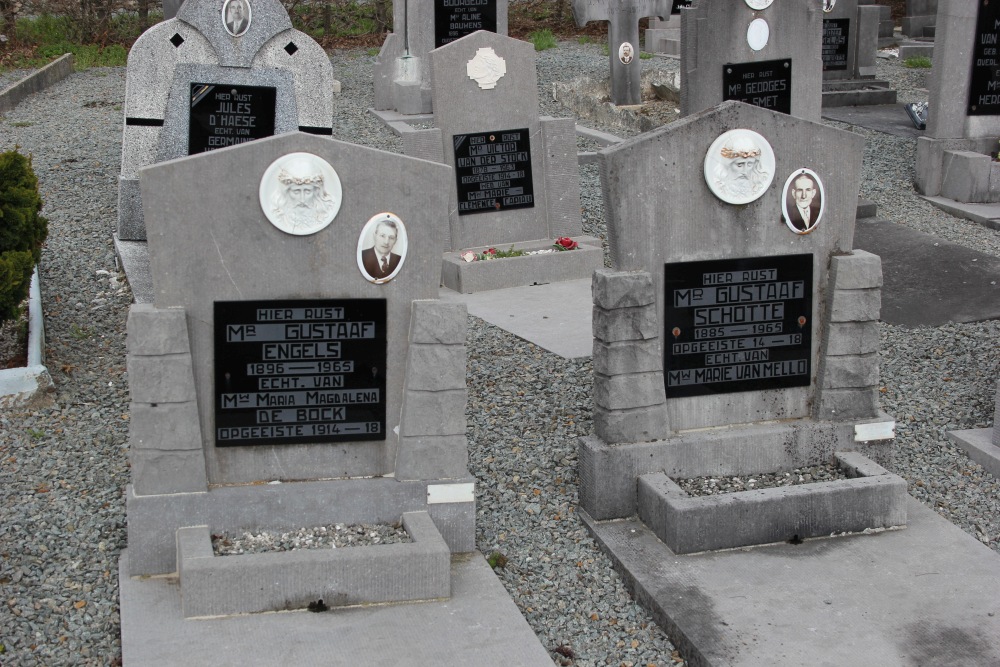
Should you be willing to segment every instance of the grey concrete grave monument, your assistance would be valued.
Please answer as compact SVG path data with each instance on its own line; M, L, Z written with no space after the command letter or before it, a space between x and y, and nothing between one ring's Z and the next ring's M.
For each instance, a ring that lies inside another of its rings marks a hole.
M177 11L177 16L153 26L139 37L129 53L125 94L122 157L119 185L118 239L126 241L143 241L147 236L137 171L154 163L295 130L321 135L332 135L333 95L339 87L326 53L311 37L293 28L287 13L278 0L187 0Z
M672 0L573 0L572 8L577 25L581 27L592 21L607 21L611 90L611 102L616 105L636 105L642 102L640 79L641 67L639 33L639 19L650 17L669 18L671 10Z
M824 12L823 23L822 51L823 67L823 107L883 104L896 104L896 93L887 81L875 79L879 32L879 10L877 5L863 5L854 0L838 0L829 12Z
M974 460L981 465L995 477L1000 478L1000 419L1000 382L998 382L994 415L994 423L992 428L972 429L949 431L947 435L951 441L960 447Z
M292 133L150 166L140 171L154 289L154 303L132 306L128 324L128 367L131 393L130 454L132 477L127 489L129 576L178 573L185 615L199 616L300 608L322 597L328 606L448 597L449 554L474 550L474 484L467 470L464 306L437 301L450 168L304 133ZM400 523L414 541L376 556L330 552L249 557L213 557L207 536L213 532L288 529L346 523ZM390 212L394 223L391 253L404 256L390 280L371 280L360 259ZM302 232L288 229L277 215L292 208L331 221ZM331 173L340 181L339 208L329 206L335 196ZM267 585L246 587L239 581L267 581Z
M822 75L822 3L803 0L776 2L756 11L745 2L729 2L721 4L712 0L695 0L690 7L681 12L681 115L686 116L714 106L725 100L734 99L813 121L820 119Z
M1000 59L1000 6L974 0L942 0L938 4L937 27L941 29L936 36L937 49L930 78L926 134L917 140L916 189L923 195L966 203L1000 202L1000 164L992 159L997 153L1000 134L1000 80L998 76Z
M901 34L907 37L919 38L923 37L935 38L937 16L939 0L906 0L905 7L905 14L901 20Z
M532 44L481 30L429 53L433 73L435 113L433 129L418 130L408 127L402 134L405 154L451 165L455 174L448 187L451 198L448 217L449 226L441 247L445 251L442 285L464 293L590 277L593 270L604 265L600 241L582 234L574 119L539 118L534 51ZM462 254L477 254L492 247L545 253L486 261L465 261ZM580 246L575 250L561 251L553 246L558 238L570 238Z
M644 49L648 52L680 57L680 9L676 13L672 13L670 17L663 20L654 17L649 19L649 26L643 34L644 42Z
M393 32L388 34L374 66L375 111L394 111L404 115L428 114L433 110L431 70L426 56L433 50L479 30L484 30L506 36L508 29L508 0L393 0Z
M882 277L879 257L852 248L860 171L863 147L861 136L746 104L732 101L600 151L612 266L594 275L594 434L580 439L580 501L588 521L616 520L637 514L677 554L906 524L906 482L881 468L891 457L895 423L878 406L878 325ZM681 478L762 474L835 460L851 480L696 498L688 497L673 480ZM793 208L810 209L806 223L794 225ZM683 210L669 203L684 200Z

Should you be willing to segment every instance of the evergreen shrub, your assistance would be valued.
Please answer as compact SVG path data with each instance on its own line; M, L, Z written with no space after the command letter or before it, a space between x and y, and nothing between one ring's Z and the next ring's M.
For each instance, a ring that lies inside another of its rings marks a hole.
M42 244L47 237L48 221L38 213L43 205L38 190L38 182L29 159L15 151L0 153L0 321L16 319L20 303L27 297L33 269L40 259Z

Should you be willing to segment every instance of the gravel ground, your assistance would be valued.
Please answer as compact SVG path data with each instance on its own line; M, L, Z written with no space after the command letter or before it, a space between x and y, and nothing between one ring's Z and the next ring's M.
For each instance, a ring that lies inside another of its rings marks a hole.
M847 479L847 474L836 464L820 464L812 466L794 469L790 471L746 476L722 477L701 477L674 480L678 486L692 496L696 497L798 485Z
M311 527L289 532L264 531L260 532L245 532L238 534L221 533L212 535L212 543L215 556L251 554L305 549L336 548L406 543L412 542L409 536L400 524L361 524L353 525L335 524L329 526Z
M47 362L56 386L54 405L0 413L0 665L111 665L120 662L116 559L125 545L124 486L128 482L127 453L128 405L124 325L131 294L116 271L110 233L115 223L124 82L124 69L97 69L77 74L26 101L0 119L0 149L18 146L33 154L51 229L41 269L47 331ZM577 518L576 437L591 432L591 361L563 359L472 317L468 337L470 467L478 479L477 546L483 553L500 552L507 560L497 573L558 665L669 665L680 661L666 636L632 600ZM948 429L986 427L992 423L993 399L1000 368L1000 321L917 329L882 326L882 407L899 421L895 471L907 479L912 495L994 549L1000 551L1000 484L946 441ZM883 216L976 249L1000 255L1000 233L959 221L920 202L911 192L914 141L863 131L868 140L863 183ZM335 137L398 152L401 142L364 111L372 102L372 58L357 50L332 55L343 89L336 106ZM599 46L565 43L538 56L541 113L558 116L571 113L551 100L551 82L603 74L608 63ZM581 168L581 191L586 233L605 236L597 168ZM920 98L921 77L889 60L880 64L882 76L909 86L900 93Z

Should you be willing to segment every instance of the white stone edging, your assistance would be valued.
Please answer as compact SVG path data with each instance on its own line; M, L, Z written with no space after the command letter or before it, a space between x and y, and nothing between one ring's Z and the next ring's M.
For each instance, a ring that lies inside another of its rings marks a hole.
M24 367L5 369L0 369L0 407L15 407L27 403L41 393L49 391L53 385L50 375L44 363L44 329L38 269L36 265L33 273L29 289L28 308L28 365Z

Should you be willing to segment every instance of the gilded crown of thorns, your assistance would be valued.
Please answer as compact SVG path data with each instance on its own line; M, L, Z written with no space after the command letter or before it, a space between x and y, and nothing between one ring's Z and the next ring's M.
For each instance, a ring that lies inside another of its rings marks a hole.
M277 177L280 182L285 185L305 185L322 184L324 180L322 174L316 174L311 176L301 177L292 176L282 168Z
M727 147L723 147L721 150L721 156L728 159L743 158L750 158L759 157L761 154L761 149L757 149L740 151L735 151Z

